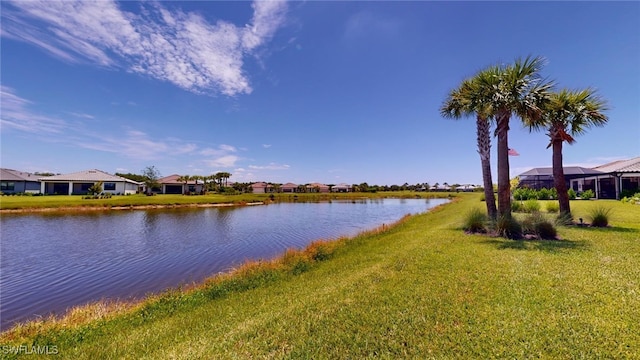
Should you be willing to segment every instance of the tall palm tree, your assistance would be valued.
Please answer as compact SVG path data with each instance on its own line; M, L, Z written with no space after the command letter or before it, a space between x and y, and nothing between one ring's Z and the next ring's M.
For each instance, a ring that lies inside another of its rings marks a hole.
M179 182L180 182L184 183L182 187L182 193L183 195L186 194L188 187L187 189L187 184L191 177L188 175L182 175L175 179Z
M529 123L531 129L546 129L550 141L547 148L552 147L552 162L554 183L558 196L560 214L570 215L570 205L567 186L564 175L562 150L564 141L571 145L575 142L574 136L584 133L587 128L594 126L601 127L607 123L608 117L602 112L607 110L606 101L599 97L594 89L572 90L563 89L558 92L551 93L545 106L543 116L536 121Z
M493 183L491 170L490 157L491 142L490 137L490 109L482 98L483 90L473 79L468 79L462 82L460 87L452 91L443 104L440 111L443 117L458 119L464 116L468 116L475 113L476 115L476 125L478 153L480 156L486 206L489 217L494 220L497 218L497 211L493 189Z
M221 178L224 183L225 188L227 185L228 187L228 180L232 175L231 173L227 172L221 172ZM222 182L221 183L222 185Z
M515 114L526 122L536 122L542 115L542 106L553 84L541 78L540 71L545 60L540 57L531 58L530 56L524 59L517 59L513 64L493 66L479 73L475 80L483 91L483 101L496 120L497 153L498 197L498 215L511 218L511 200L509 171L508 138L509 124L511 116Z

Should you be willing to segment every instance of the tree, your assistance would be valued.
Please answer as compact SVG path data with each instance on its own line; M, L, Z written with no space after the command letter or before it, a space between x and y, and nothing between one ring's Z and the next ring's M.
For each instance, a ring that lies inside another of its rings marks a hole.
M228 180L232 175L231 173L227 172L220 172L221 182L221 187L223 183L226 188L228 185Z
M145 178L145 185L147 194L151 194L152 188L156 188L160 186L158 180L160 176L160 172L153 166L148 166L142 170L142 174Z
M188 181L192 178L188 175L181 175L175 180L183 183L182 191L183 195L187 193L188 187L187 189L187 185Z
M551 93L545 105L543 116L535 121L529 123L531 129L541 130L545 129L550 140L547 148L552 147L552 163L554 182L554 186L557 192L560 214L571 216L568 191L563 169L563 143L566 142L571 145L575 142L574 136L584 133L587 128L594 126L604 126L609 118L602 112L607 110L606 101L599 97L593 89L577 90L570 90L564 89L557 92Z
M474 82L474 79L469 79L464 81L459 88L451 91L440 110L442 117L457 119L467 115L476 114L477 151L480 157L483 182L484 186L485 202L488 215L494 221L497 217L497 211L493 189L493 183L491 170L490 157L491 142L490 135L491 108L488 105L483 96L487 91L481 87L478 81Z
M87 193L91 195L98 195L102 193L103 191L103 182L101 181L99 181L95 183L90 187L88 188Z
M508 135L510 118L514 114L518 116L526 123L539 121L543 112L543 107L553 83L541 78L540 73L544 60L540 57L533 58L529 56L524 59L518 59L511 65L496 65L480 72L473 82L480 88L481 100L488 112L486 115L492 115L496 121L496 127L495 134L497 138L498 215L511 218L511 201L509 172Z

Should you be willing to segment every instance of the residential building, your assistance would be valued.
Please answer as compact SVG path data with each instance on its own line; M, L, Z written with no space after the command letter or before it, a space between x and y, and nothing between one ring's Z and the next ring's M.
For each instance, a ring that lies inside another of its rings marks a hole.
M351 192L352 190L352 186L348 184L344 183L339 183L341 184L334 185L331 189L332 192Z
M592 190L598 199L620 199L623 192L640 192L640 157L636 157L631 159L615 161L592 168L574 167L564 167L565 179L568 187L579 193L588 190ZM550 188L554 188L553 179L552 168L535 168L519 175L520 179L520 186L526 186L535 189L539 189L543 187Z
M181 175L175 174L169 176L158 179L158 183L161 185L159 191L163 194L182 194L197 193L201 193L204 187L204 182L200 181L192 180L184 181L180 180Z
M41 188L40 183L38 180L38 175L11 169L0 168L0 192L6 194L29 193L40 193Z
M40 192L44 194L53 195L57 194L61 195L84 194L88 194L88 189L98 182L103 182L103 193L120 194L135 194L141 188L142 183L104 172L96 169L92 169L73 173L42 177L39 178L40 184Z
M521 187L526 187L537 190L544 188L550 189L555 187L554 184L553 171L552 167L545 167L541 168L534 168L519 175L520 180L519 185ZM589 168L572 166L568 167L563 167L565 179L568 189L572 180L582 179L587 176L594 176L602 174L600 171ZM587 190L587 188L578 190L576 187L575 191L580 191Z
M297 192L298 185L290 182L289 183L283 184L281 187L281 191L284 193L292 193Z

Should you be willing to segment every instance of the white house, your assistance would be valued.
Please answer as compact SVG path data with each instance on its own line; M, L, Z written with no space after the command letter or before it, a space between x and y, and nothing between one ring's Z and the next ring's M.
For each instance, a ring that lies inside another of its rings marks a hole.
M41 189L41 193L50 195L57 194L61 195L84 194L88 194L88 189L98 182L102 182L103 192L114 194L135 194L138 190L142 183L107 173L96 169L92 169L68 174L64 174L44 177L39 178Z

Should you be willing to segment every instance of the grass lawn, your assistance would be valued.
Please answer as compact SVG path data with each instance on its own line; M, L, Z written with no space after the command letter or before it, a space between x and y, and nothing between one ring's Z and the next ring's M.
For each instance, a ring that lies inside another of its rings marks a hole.
M118 315L106 315L101 319L85 323L77 321L27 325L0 336L1 350L19 345L55 347L59 357L77 359L122 358L234 359L241 358L545 358L640 358L640 206L611 201L575 201L571 204L575 216L587 219L591 207L602 206L611 207L610 229L560 227L560 241L516 241L465 234L459 229L465 213L474 207L483 207L479 194L462 194L458 201L410 218L391 228L335 243L316 245L310 262L291 252L282 262L243 269L238 274L186 293L175 291Z

